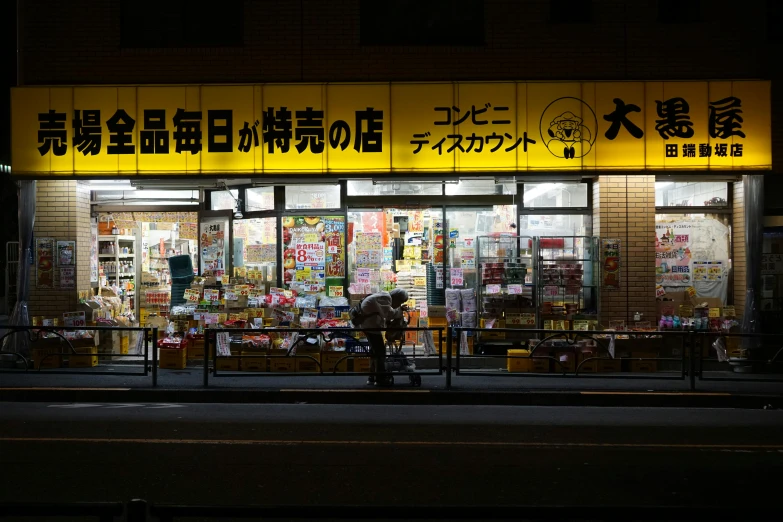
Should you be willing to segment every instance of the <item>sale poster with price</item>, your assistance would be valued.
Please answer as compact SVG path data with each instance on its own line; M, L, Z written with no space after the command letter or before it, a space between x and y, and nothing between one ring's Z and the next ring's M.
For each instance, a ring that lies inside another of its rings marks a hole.
M36 287L40 289L54 288L55 245L55 240L52 238L36 238L35 242L36 266Z
M620 288L620 268L621 264L620 259L620 239L602 239L603 278L603 288L611 290L615 290Z
M692 253L691 248L692 224L685 222L668 223L656 224L656 283L665 286L682 286L687 287L692 285Z
M287 216L282 218L283 230L283 255L284 283L288 286L295 285L302 289L303 280L297 273L309 268L314 277L308 283L311 290L316 285L323 290L326 277L344 277L345 271L344 248L345 242L345 218L341 216Z

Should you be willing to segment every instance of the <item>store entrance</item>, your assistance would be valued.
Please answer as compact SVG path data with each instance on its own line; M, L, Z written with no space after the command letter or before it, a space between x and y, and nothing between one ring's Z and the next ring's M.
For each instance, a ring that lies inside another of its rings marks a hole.
M516 205L445 206L396 206L362 209L350 209L348 213L348 282L350 295L360 295L400 288L405 288L418 307L446 306L445 292L448 288L476 290L479 283L477 251L479 237L486 236L515 235L517 227Z

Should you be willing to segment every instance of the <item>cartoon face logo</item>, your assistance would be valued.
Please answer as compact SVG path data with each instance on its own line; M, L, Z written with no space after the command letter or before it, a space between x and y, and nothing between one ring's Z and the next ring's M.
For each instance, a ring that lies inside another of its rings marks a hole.
M595 141L595 129L597 129L597 120L594 112L590 106L580 99L572 97L562 97L549 104L542 114L540 122L540 131L541 137L546 147L554 156L567 159L571 159L583 157L591 151Z

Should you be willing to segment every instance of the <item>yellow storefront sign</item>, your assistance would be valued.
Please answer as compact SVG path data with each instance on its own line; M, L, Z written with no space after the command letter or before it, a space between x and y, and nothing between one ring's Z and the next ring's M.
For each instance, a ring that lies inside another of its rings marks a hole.
M430 173L616 169L623 170L664 169L771 169L770 81L691 82L491 82L219 85L189 86L23 87L12 90L12 173L39 178L62 176L143 176L215 174L219 175L413 172Z

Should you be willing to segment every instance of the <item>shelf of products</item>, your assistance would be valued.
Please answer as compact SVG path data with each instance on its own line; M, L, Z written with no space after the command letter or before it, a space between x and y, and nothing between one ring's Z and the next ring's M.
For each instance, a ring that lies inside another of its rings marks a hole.
M536 288L534 245L534 238L508 235L491 235L477 237L478 279L476 287L478 299L480 325L489 328L495 327L502 328L528 329L535 328L537 324L537 312L535 304ZM488 335L493 341L502 338L513 338L513 335Z
M537 261L537 283L539 315L544 328L565 329L578 326L575 321L593 321L593 329L597 328L598 314L598 238L590 237L573 236L569 237L538 237Z
M99 275L101 286L115 288L119 297L129 299L128 306L129 310L135 310L135 301L136 259L136 237L125 235L99 235L98 239Z

